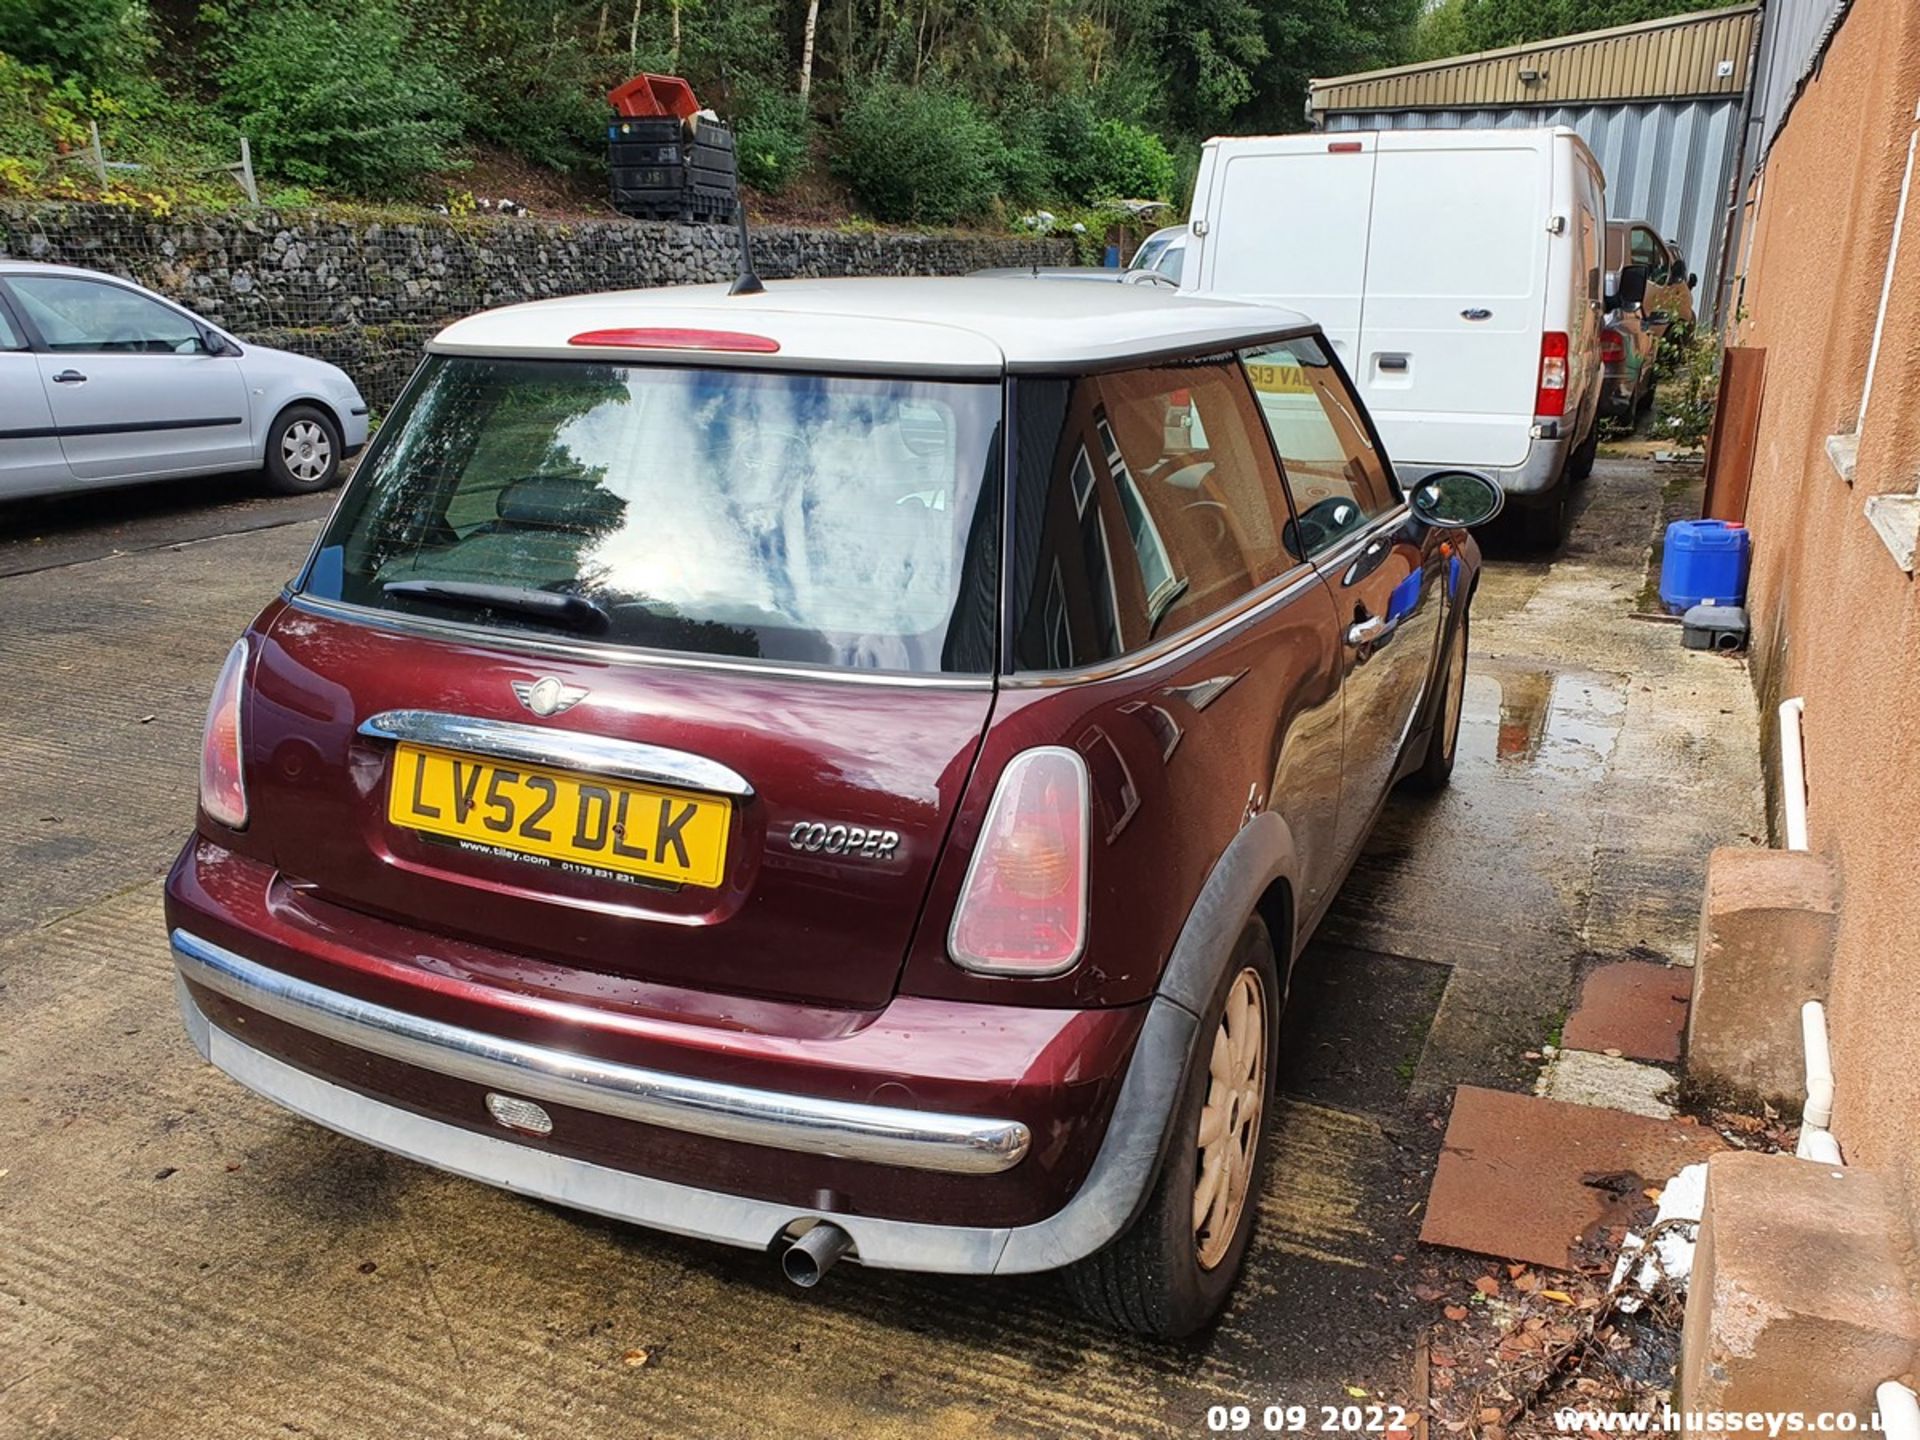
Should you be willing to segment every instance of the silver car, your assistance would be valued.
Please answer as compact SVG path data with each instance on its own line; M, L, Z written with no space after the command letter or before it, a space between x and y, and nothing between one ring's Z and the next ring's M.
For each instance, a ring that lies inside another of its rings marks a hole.
M338 482L340 462L365 446L369 430L368 407L351 379L333 364L240 341L188 310L125 280L91 270L0 259L0 500L211 473L263 471L270 488L289 495L323 490Z

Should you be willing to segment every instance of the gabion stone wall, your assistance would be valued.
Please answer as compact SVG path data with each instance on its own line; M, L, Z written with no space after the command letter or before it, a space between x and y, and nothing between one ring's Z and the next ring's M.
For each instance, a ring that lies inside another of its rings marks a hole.
M0 256L82 266L124 276L174 299L248 340L325 358L349 370L375 408L385 408L412 369L426 340L447 322L475 311L533 299L618 289L725 280L737 273L737 235L733 228L610 219L565 223L531 218L462 218L400 223L311 212L255 211L158 219L108 205L0 205ZM754 230L755 265L762 277L951 274L994 266L1071 264L1073 247L1065 240L840 232L779 227Z

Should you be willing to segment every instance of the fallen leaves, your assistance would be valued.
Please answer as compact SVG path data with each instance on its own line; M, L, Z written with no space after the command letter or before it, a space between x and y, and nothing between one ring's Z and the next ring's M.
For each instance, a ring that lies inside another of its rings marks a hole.
M1499 1282L1495 1277L1483 1275L1474 1280L1474 1288L1482 1295L1490 1298L1498 1295L1500 1288Z

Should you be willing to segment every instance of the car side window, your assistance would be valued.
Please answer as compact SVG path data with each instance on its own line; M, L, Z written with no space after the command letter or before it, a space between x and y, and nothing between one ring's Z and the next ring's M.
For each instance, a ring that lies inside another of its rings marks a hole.
M198 329L185 315L138 293L111 284L63 276L11 276L9 286L52 352L157 353L196 353L203 347Z
M1288 549L1305 559L1323 553L1399 504L1398 490L1362 419L1359 407L1317 339L1303 338L1247 353L1242 363L1263 410L1298 519L1288 530Z
M1064 381L1022 381L1014 520L1015 669L1068 669L1120 656L1212 615L1293 566L1283 539L1288 518L1279 476L1255 401L1232 358L1223 358Z
M15 327L4 309L0 309L0 351L16 351L26 348L24 338Z
M1630 263L1647 267L1650 279L1657 283L1662 280L1660 246L1656 237L1644 227L1633 227L1630 237Z

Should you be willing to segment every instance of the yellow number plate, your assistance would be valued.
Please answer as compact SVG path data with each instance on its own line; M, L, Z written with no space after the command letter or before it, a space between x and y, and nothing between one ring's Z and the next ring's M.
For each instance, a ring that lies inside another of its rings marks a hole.
M1246 368L1254 388L1262 393L1277 394L1313 394L1313 387L1303 368L1296 364L1281 365L1266 363L1249 363Z
M396 749L387 818L397 826L449 838L482 853L502 853L571 871L607 871L715 888L723 877L731 807L728 800L516 763L508 764L401 743Z

